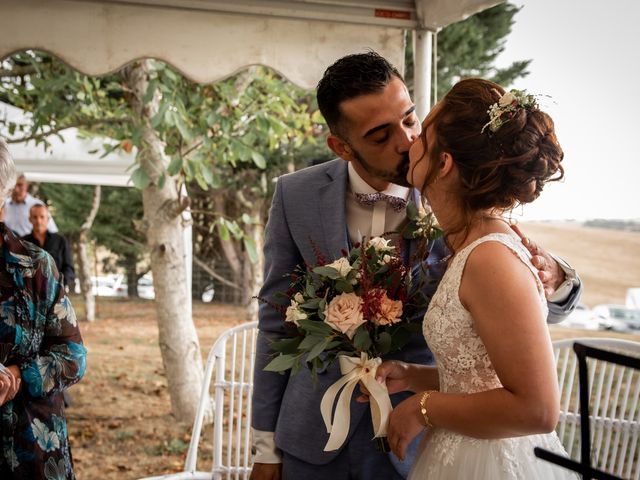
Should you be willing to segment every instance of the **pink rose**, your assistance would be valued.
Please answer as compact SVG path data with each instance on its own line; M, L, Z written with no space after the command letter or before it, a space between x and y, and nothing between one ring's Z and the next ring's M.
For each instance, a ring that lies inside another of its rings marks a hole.
M330 325L333 329L345 334L351 339L355 333L356 329L365 322L362 310L362 299L354 293L343 293L333 298L325 310L325 322Z
M373 323L379 326L390 325L394 324L400 321L401 319L403 308L402 301L390 299L384 291L379 297L379 308L372 320Z

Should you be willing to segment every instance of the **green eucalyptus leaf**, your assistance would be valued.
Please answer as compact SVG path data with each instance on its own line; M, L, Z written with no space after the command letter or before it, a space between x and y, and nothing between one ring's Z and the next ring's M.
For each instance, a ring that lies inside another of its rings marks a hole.
M293 366L296 358L292 355L278 355L264 367L264 371L278 372L282 372L291 369Z
M362 324L360 327L358 327L353 338L353 344L355 348L359 350L366 351L371 347L372 343L369 332L367 330Z

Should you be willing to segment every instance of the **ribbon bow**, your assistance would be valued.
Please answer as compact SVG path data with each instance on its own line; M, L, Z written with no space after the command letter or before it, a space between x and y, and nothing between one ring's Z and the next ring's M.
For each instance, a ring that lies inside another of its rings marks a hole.
M395 196L389 195L379 192L373 193L355 193L355 197L358 202L359 203L366 206L373 206L377 202L381 200L386 202L394 211L399 212L406 208L407 202L405 199Z
M330 435L323 451L331 451L336 450L342 446L347 437L350 423L350 403L355 386L361 381L369 392L374 435L374 437L381 437L386 435L387 429L388 417L392 410L391 403L386 385L375 380L376 370L382 361L378 357L369 359L367 353L362 352L360 357L339 356L340 369L343 376L327 389L321 401L321 412L327 431ZM338 398L332 424L331 419L332 409L336 398L341 389L342 391Z

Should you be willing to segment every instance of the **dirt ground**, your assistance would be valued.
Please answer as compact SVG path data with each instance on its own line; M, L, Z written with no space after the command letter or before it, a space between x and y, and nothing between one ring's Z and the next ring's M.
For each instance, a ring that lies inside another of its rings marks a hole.
M180 470L183 464L190 438L191 425L179 425L170 413L170 402L158 344L158 332L153 301L98 298L99 319L93 324L81 323L81 332L89 352L87 373L82 381L68 390L73 402L67 412L76 476L81 480L132 479ZM242 308L220 305L194 303L193 312L204 357L221 331L244 321ZM81 315L82 309L80 298L73 298L74 305Z

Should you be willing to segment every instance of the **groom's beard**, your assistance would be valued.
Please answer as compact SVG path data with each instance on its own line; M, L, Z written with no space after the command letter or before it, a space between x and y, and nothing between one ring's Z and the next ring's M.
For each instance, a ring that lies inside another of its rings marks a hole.
M402 159L395 170L385 170L375 167L365 160L356 150L351 147L352 153L355 159L363 168L369 174L385 181L405 187L411 187L411 184L407 180L407 176L410 164L408 152L402 155Z

